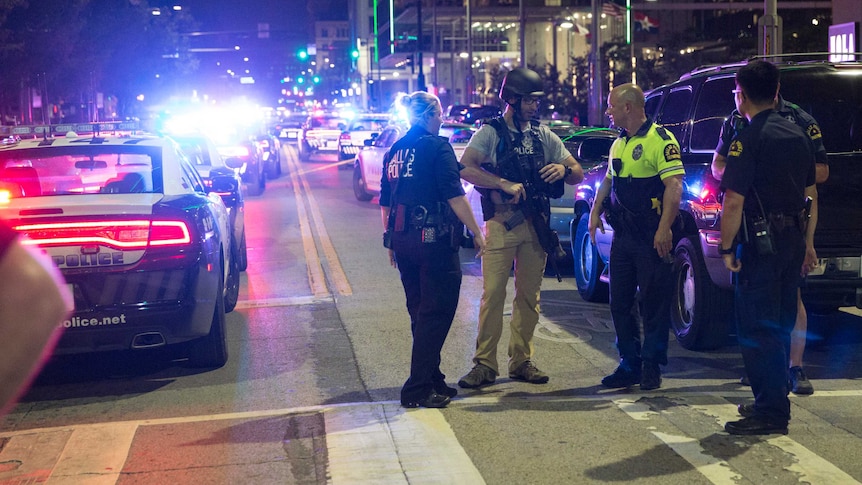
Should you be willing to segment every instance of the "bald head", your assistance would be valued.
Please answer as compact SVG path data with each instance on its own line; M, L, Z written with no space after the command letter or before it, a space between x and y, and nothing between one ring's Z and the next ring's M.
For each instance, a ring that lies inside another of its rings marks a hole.
M613 88L608 97L608 108L606 113L610 118L614 126L622 128L628 132L633 133L646 121L646 117L644 108L645 104L644 94L641 88L634 84L630 83L626 83Z
M632 105L632 107L643 110L645 102L644 99L644 93L640 87L631 83L627 83L615 87L612 91L612 95L616 94L620 102L624 103L628 103Z

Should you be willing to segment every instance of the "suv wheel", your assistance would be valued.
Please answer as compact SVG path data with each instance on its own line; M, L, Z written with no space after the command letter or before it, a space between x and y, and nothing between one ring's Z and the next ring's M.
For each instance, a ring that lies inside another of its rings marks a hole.
M373 197L372 195L368 194L365 188L365 183L362 174L361 166L357 163L354 168L353 181L353 186L354 194L357 200L365 202L370 201Z
M597 249L592 243L588 230L589 214L583 214L577 224L575 233L572 237L572 251L574 263L574 275L578 291L584 301L608 303L608 284L599 280L605 266L600 256Z
M710 279L700 251L689 238L683 238L676 248L675 260L673 298L671 305L671 326L681 346L689 350L705 350L714 349L725 345L729 334L731 318L732 293L716 286Z

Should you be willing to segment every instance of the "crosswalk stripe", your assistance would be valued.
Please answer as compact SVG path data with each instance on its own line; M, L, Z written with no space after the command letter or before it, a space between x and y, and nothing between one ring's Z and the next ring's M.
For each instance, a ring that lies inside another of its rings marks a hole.
M76 428L70 436L60 457L51 474L50 485L78 484L87 485L110 485L117 482L126 460L138 427L136 423L126 423L119 425L99 425Z
M372 405L338 409L325 413L331 482L336 485L354 483L397 484L483 484L484 480L458 442L451 428L439 410L433 409L406 410L395 404L381 406Z
M786 436L778 436L767 439L767 442L794 457L796 461L791 470L800 474L800 481L806 481L810 483L847 484L859 484L854 478L823 458ZM737 420L741 417L736 412L735 406L723 404L719 405L710 405L700 404L691 407L706 415L713 417L720 423Z
M732 470L727 462L706 453L704 449L696 439L685 436L679 436L653 431L654 435L672 449L714 484L725 485L734 485L744 482L744 477Z
M197 422L320 413L324 421L321 438L326 444L326 454L319 457L334 485L358 483L401 484L441 483L462 484L484 484L483 478L459 442L443 413L436 409L402 409L397 401L350 403L195 416L152 419L0 432L0 439L8 440L0 452L0 485L31 483L105 485L116 483L123 469L137 431L142 426L180 424ZM801 480L813 483L858 484L854 478L823 458L786 436L766 438L764 442L781 450L794 460L788 470L797 473ZM739 483L740 475L724 460L707 454L695 438L650 428L649 432L689 463L713 484ZM661 399L682 399L692 411L713 419L718 427L728 421L739 419L734 405L725 398L751 393L724 392L698 394L708 402L692 402L690 393L662 393ZM531 397L530 401L610 401L634 420L646 422L664 414L642 400L618 394L576 397ZM452 405L500 404L510 399L488 396L457 399ZM843 392L818 391L818 397L847 395Z

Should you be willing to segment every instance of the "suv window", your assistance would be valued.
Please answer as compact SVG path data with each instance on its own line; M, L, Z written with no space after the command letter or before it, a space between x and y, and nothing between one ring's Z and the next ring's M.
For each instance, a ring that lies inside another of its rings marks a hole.
M692 152L706 151L711 152L715 150L723 121L735 108L732 91L736 85L733 77L723 77L716 79L708 79L701 88L694 116L691 133L690 148Z
M646 115L651 119L655 119L656 114L662 98L661 92L660 92L648 97L645 102L645 111Z
M857 76L843 75L837 72L802 70L796 71L786 70L781 72L781 87L780 92L783 98L798 105L813 116L821 127L825 147L829 153L862 150L862 84Z
M689 119L689 108L692 103L692 93L690 85L685 87L671 91L668 95L661 114L657 122L674 134L681 146L685 146L684 140L685 128Z

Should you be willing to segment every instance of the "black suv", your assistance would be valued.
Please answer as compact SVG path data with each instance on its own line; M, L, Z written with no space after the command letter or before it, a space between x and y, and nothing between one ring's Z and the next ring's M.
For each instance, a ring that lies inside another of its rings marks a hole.
M685 229L675 249L675 281L671 320L673 331L683 348L695 350L711 349L724 345L731 330L732 279L717 251L720 237L719 183L711 176L710 165L723 121L734 108L732 91L735 87L734 74L744 63L701 68L684 75L674 83L654 89L646 94L646 114L674 133L680 143L686 172L681 208ZM840 63L789 60L778 63L781 73L781 94L783 98L799 105L819 122L828 154L830 173L828 180L819 186L819 218L814 244L821 262L819 268L805 279L802 294L808 310L819 313L833 311L842 306L862 307L862 153L862 62ZM588 301L601 301L607 298L607 265L611 233L597 236L597 245L592 245L586 232L589 212L596 189L606 170L606 163L589 171L577 193L572 231L575 276L580 294Z

